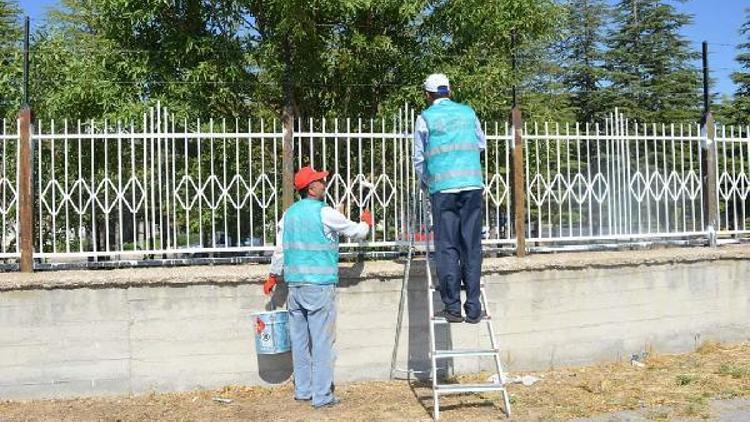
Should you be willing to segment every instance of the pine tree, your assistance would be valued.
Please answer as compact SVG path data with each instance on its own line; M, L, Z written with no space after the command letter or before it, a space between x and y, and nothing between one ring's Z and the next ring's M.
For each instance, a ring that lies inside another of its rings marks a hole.
M740 64L741 71L734 72L731 76L733 81L737 86L729 115L732 123L745 125L750 123L750 7L745 10L746 16L746 21L740 28L739 33L745 39L737 47L740 52L736 57L736 61Z
M20 22L20 11L16 3L10 0L0 0L0 118L12 118L18 111L20 104L21 51L20 46L21 37Z
M691 62L699 57L697 52L691 51L688 41L680 33L681 28L691 23L693 17L676 11L675 7L662 0L621 0L614 9L614 27L607 38L609 50L605 57L605 65L611 85L608 90L608 101L613 106L618 106L630 117L642 121L667 122L695 122L700 116L700 75L698 70Z
M604 40L603 29L607 22L609 10L604 0L569 0L566 6L568 10L565 39L562 44L563 54L563 84L572 94L572 104L576 111L578 121L590 122L604 113L610 111L606 105L602 104L601 89L605 75L603 65L604 53L602 48Z

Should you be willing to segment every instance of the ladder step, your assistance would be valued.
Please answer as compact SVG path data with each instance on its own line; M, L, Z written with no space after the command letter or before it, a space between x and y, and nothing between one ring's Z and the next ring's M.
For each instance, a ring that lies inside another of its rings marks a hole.
M445 317L439 316L433 316L432 321L436 324L444 324L448 323L448 322ZM486 321L491 319L491 316L487 316L486 314L482 316L482 321Z
M455 349L453 350L435 350L434 355L437 358L466 357L485 356L493 356L499 353L499 349Z
M505 386L500 384L490 383L492 384L439 384L435 386L435 390L440 394L463 393L480 392L501 391L505 390Z

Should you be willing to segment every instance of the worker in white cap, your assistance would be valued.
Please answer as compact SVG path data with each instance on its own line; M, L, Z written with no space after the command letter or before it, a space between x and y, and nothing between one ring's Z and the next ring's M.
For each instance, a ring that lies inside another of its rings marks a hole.
M469 106L454 102L450 98L451 91L449 81L446 75L438 73L429 75L424 83L424 90L429 105L416 120L413 158L416 171L422 185L430 194L434 225L435 258L441 298L444 304L442 315L450 322L478 323L484 317L479 298L482 257L481 243L482 233L482 211L484 207L483 191L484 187L480 154L486 147L486 138L474 110ZM460 293L462 283L466 290L466 300L463 307L466 317L462 316Z

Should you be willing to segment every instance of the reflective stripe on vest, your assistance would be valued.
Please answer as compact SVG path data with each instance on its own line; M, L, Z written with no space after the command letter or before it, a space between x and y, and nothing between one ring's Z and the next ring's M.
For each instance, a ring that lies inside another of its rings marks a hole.
M310 199L304 199L289 207L284 216L284 230L282 244L284 255L284 280L288 283L333 284L338 282L338 241L329 239L325 236L321 213L322 208L326 205L321 201Z
M321 251L334 251L338 249L338 246L332 243L330 244L315 244L300 242L296 242L292 241L284 244L284 247L293 250Z
M315 275L322 274L333 275L338 272L338 268L330 268L326 266L309 266L300 265L296 266L291 266L285 267L284 271L296 274L302 274Z
M447 100L432 105L421 114L426 123L429 134L424 154L426 165L428 182L430 193L451 189L483 186L482 171L476 129L476 115L470 107Z
M476 140L472 142L464 142L456 144L452 144L444 145L430 149L429 151L425 153L425 160L441 154L453 152L458 151L474 151L478 150L477 144Z
M444 182L448 180L464 178L480 178L481 180L482 175L481 170L454 170L450 171L444 172L430 178L430 182L438 184Z

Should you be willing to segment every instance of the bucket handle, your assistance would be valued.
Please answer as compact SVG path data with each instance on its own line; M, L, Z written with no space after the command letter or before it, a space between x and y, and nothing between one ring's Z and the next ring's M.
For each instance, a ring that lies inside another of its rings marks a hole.
M269 296L268 294L267 297L265 304L265 308L268 310L273 311L280 307L280 305L275 302L274 297L275 296L273 290L272 292ZM277 289L278 287L278 283L276 287Z

